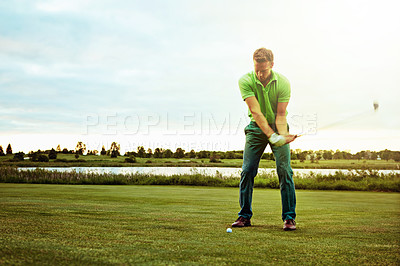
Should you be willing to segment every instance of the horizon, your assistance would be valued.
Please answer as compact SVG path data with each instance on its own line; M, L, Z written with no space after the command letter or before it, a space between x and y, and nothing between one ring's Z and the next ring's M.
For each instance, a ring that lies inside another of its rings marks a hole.
M106 140L98 136L97 140L88 141L78 137L76 142L71 138L67 145L63 145L63 142L56 142L61 138L65 138L65 135L54 135L55 139L51 140L51 136L45 135L47 136L40 135L46 142L50 141L54 145L29 145L23 146L27 149L21 149L17 142L0 143L5 153L8 145L10 143L14 154L18 152L23 152L26 154L40 150L43 151L54 149L56 150L59 144L62 151L65 147L69 151L75 149L78 142L81 141L86 145L86 152L90 150L97 150L99 153L104 145L105 150L109 150L112 142L117 142L121 147L120 153L123 155L127 152L136 152L138 147L143 146L146 151L150 148L153 152L155 148L169 149L173 152L175 152L177 148L181 148L186 152L193 150L197 152L204 150L209 151L223 152L232 151L243 151L244 146L238 145L234 146L230 145L230 141L208 141L202 142L200 146L198 142L194 143L181 142L165 143L161 144L161 142L143 142L145 141L128 142L128 146L126 143L116 141L113 137ZM324 146L322 145L317 148L313 149L307 146L291 145L290 150L312 151L316 152L321 150L330 151L342 151L354 154L363 151L379 152L384 150L399 151L399 149L395 149L383 146L383 147L376 146L373 148L366 146L357 150L348 149L345 145L340 147L332 148L328 145ZM315 136L311 135L309 136L301 136L301 138L308 138L304 141L315 143ZM319 139L322 143L332 138L329 135L328 137ZM263 153L270 153L271 151L270 147L267 147ZM27 139L26 136L21 136L22 139ZM333 135L338 135L336 131ZM27 142L31 142L29 138ZM220 149L216 147L221 147Z

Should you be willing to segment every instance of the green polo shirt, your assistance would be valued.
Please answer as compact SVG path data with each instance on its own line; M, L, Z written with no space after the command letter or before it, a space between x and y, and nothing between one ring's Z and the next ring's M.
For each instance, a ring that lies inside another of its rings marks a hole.
M269 83L264 87L257 77L254 71L248 73L242 76L239 80L239 86L242 98L244 100L249 97L254 96L256 97L260 105L261 111L266 118L269 124L274 124L277 111L277 106L278 102L289 102L290 96L290 84L286 77L276 72L271 70L271 77ZM251 119L251 121L255 121L249 109L249 116Z

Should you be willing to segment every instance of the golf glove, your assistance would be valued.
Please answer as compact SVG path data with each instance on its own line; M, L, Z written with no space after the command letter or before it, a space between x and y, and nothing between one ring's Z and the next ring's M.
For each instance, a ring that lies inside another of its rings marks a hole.
M269 141L272 145L277 146L282 146L286 144L286 140L285 137L282 136L276 133L273 133L269 139Z

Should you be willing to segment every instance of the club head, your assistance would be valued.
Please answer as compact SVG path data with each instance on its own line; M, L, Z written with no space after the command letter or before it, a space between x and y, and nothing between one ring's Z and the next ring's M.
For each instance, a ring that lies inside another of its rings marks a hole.
M379 107L379 105L377 101L374 101L373 105L375 113L378 109Z

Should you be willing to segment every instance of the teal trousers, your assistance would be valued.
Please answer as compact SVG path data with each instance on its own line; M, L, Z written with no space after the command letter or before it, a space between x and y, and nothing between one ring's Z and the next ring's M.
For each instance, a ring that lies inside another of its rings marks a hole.
M250 220L253 214L252 211L252 199L254 183L254 179L257 174L260 160L268 143L268 138L257 125L255 122L250 122L250 124L245 128L246 140L243 158L240 186L240 194L239 201L241 209L238 215ZM296 215L295 209L296 207L296 200L295 189L293 179L293 172L290 163L290 148L288 144L278 147L270 145L275 158L278 177L279 179L282 208L282 220L295 219ZM275 125L270 125L275 131L276 131Z

